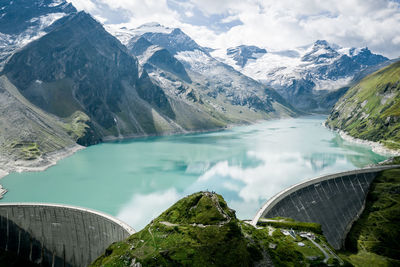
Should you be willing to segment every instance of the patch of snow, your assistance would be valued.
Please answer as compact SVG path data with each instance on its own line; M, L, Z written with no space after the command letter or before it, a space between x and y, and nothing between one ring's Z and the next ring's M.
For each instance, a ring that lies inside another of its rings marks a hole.
M147 23L140 26L135 29L134 30L136 35L142 35L142 34L151 32L154 33L164 33L169 34L175 29L163 26L156 22L149 22L151 23Z
M59 12L57 13L52 13L35 18L31 19L30 22L35 24L25 30L25 31L18 35L9 35L0 33L0 47L8 50L4 52L10 53L15 50L22 47L35 40L46 34L45 29L59 19L67 15L66 13ZM3 49L0 50L4 51Z
M60 5L64 3L64 0L53 0L53 3L51 3L47 6L50 7L55 7Z
M286 88L292 85L294 80L307 79L317 84L313 90L334 90L348 85L354 75L348 75L344 77L335 77L333 78L327 77L326 73L319 71L322 67L331 65L343 55L357 54L362 49L344 48L337 45L321 41L310 45L295 48L288 50L278 50L268 49L268 53L259 56L255 59L249 59L244 67L238 66L232 56L226 54L226 50L220 49L214 50L211 55L221 61L231 66L235 69L252 78L279 90ZM303 61L302 58L307 55L307 61ZM321 56L325 54L329 55L327 57Z
M121 27L120 25L112 24L107 24L103 26L105 27L105 29L112 35L116 37L122 44L127 45L131 38L132 39L135 35L133 31L135 30L133 29L129 29L125 27Z
M215 63L213 59L205 53L199 50L196 50L192 51L186 51L178 52L178 53L175 57L180 61L186 62L186 63L190 65L192 70L199 73L204 73L210 70L210 67Z
M139 62L142 64L146 63L151 56L156 52L163 49L163 48L156 45L151 45L151 46L146 49L146 50L142 55L138 56Z

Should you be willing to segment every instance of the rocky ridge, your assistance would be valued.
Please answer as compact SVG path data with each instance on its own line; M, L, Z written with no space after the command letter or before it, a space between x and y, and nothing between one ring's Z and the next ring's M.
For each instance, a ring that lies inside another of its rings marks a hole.
M265 53L257 53L251 54L242 53L242 58L238 58L232 51L239 51L245 49L258 49L262 52L261 48L249 46L240 46L235 48L231 48L226 51L216 50L211 54L245 74L275 89L290 103L297 108L307 111L320 112L327 112L333 105L335 101L330 101L326 98L334 98L336 101L342 95L344 90L336 91L341 88L347 87L354 77L361 71L371 66L375 66L388 60L388 58L372 53L367 47L359 49L353 48L343 48L335 44L331 44L324 40L318 40L310 45L290 50L278 51L269 51Z

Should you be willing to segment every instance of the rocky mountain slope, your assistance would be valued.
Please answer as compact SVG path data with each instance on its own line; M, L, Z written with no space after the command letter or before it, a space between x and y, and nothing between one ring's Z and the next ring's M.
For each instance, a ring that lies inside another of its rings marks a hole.
M0 114L2 114L0 121L0 162L1 170L7 172L21 170L25 170L25 168L38 168L53 164L53 160L62 155L67 155L80 148L75 144L84 134L87 127L86 123L89 119L86 115L78 111L63 120L40 109L33 105L24 97L20 93L16 87L15 88L5 76L0 76ZM51 154L57 152L57 155L50 156Z
M50 0L37 1L25 0L16 0L12 1L0 1L0 71L5 61L13 52L26 45L30 42L44 35L51 30L54 22L67 15L76 12L75 7L63 0L58 1Z
M145 68L162 88L162 82L168 83L168 87L172 87L179 91L178 87L182 86L200 96L203 102L212 106L229 118L229 120L250 121L257 119L295 115L282 97L273 90L246 76L227 65L218 61L209 54L208 49L201 47L191 38L179 29L168 28L156 23L149 23L134 29L121 29L107 28L133 51ZM179 77L184 82L173 85L176 79L166 78L164 74L157 73L149 65L157 66L158 69L165 69L160 63L155 63L156 56L149 56L154 52L155 46L164 49L163 53L169 52L169 59L174 61L167 68L171 70L174 64L183 76ZM147 58L154 62L147 62ZM146 69L146 61L148 64Z
M388 59L380 55L373 54L368 48L357 49L353 48L349 49L340 47L322 40L319 40L309 46L301 47L291 50L277 51L267 51L264 49L252 46L241 46L229 49L227 51L217 50L211 54L233 67L237 70L275 89L290 103L297 108L308 111L315 111L326 112L331 108L335 101L327 101L325 100L334 97L336 101L342 94L336 90L348 85L357 73L371 66L379 64L388 60Z
M275 91L267 89L259 83L235 71L230 67L217 61L180 30L164 28L154 24L140 27L131 33L124 44L105 30L101 24L85 12L76 12L75 8L64 0L29 1L20 0L1 3L1 33L5 41L1 45L4 56L1 60L2 98L8 98L10 92L17 92L19 98L10 103L24 102L16 105L17 109L4 107L0 117L0 123L10 126L9 112L14 112L13 117L28 122L31 109L36 109L32 124L40 120L45 122L46 134L40 126L37 131L22 130L30 123L15 123L13 131L2 133L3 147L7 147L7 158L30 160L34 158L43 158L46 154L77 143L85 146L111 139L220 129L234 123L248 123L273 117L286 117L296 114L280 97ZM180 60L176 54L182 52L201 53L211 65L206 62L196 63L201 70L193 71L195 67ZM6 145L14 142L11 137L17 140L17 147L26 150L32 150L35 157L25 156ZM41 140L54 133L59 139L51 138L47 143Z
M105 31L102 26L89 15L83 12L79 12L65 17L63 23L44 36L28 45L13 55L4 67L3 72L28 100L45 111L61 117L67 117L79 109L90 117L90 125L94 133L86 138L87 144L95 143L104 138L134 135L154 134L158 132L171 132L178 128L173 123L169 123L170 118L175 116L168 99L160 88L152 84L146 72L139 72L138 62L119 41Z
M256 228L236 218L235 212L228 207L221 195L208 192L199 192L183 198L152 221L142 230L134 234L125 241L112 244L91 266L275 266L309 266L313 264L317 266L327 266L326 263L333 264L329 266L339 266L339 261L333 258L324 262L324 256L318 248L305 238L299 236L293 237L282 234L282 230L295 225L301 231L309 231L313 229L317 231L314 235L318 237L318 242L324 246L328 246L323 236L319 234L320 226L315 224L294 222L293 220L282 223L277 226L260 226ZM297 242L305 242L307 248L300 247Z
M400 149L400 62L396 62L366 77L357 84L348 90L348 92L337 102L326 123L327 127L344 131L353 137L376 142L380 142L389 148L396 149Z

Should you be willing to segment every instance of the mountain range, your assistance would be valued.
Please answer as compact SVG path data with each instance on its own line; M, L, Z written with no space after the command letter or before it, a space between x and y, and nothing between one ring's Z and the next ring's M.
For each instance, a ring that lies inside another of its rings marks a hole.
M274 51L268 51L263 48L243 45L225 50L215 50L212 55L246 75L253 78L270 87L275 89L292 105L301 110L312 112L325 112L329 111L345 90L337 90L344 87L347 89L354 77L362 71L371 67L387 62L388 58L371 52L367 47L361 48L344 48L335 44L331 44L324 40L318 40L312 44L290 50ZM329 101L330 97L334 101Z
M109 140L142 136L215 130L234 124L251 123L260 120L296 116L305 112L327 112L350 87L370 73L392 62L383 56L372 53L368 48L347 49L320 39L311 45L290 50L274 51L254 46L241 45L224 51L202 47L180 29L166 27L156 23L148 23L136 28L117 27L113 25L103 25L89 14L77 11L73 5L63 0L44 0L38 1L17 0L0 2L0 100L8 104L1 107L0 123L3 129L0 133L1 163L9 162L8 158L17 159L41 160L50 153L79 145L86 146Z
M94 18L83 11L79 12L70 4L63 0L29 1L2 2L0 9L1 25L1 85L0 98L11 104L3 107L0 119L3 129L13 129L0 132L1 148L4 162L10 159L41 160L48 154L78 143L86 146L108 140L142 136L221 129L231 124L249 123L264 119L295 116L297 112L275 91L235 70L231 67L214 59L207 51L179 29L171 29L152 23L132 30L122 29L112 35ZM9 116L13 111L13 121Z

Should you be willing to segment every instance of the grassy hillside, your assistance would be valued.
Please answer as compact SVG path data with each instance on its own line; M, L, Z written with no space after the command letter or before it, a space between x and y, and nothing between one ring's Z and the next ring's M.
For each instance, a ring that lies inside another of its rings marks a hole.
M326 123L330 128L343 130L353 137L372 141L380 142L389 148L396 149L400 149L400 62L395 63L376 72L366 77L357 84L348 90L348 92L337 102Z
M348 251L341 255L356 266L400 266L400 205L400 169L394 169L382 172L374 181L371 186L364 211L360 217L353 226L347 237L345 246Z
M327 259L321 250L311 241L296 232L294 237L281 230L303 225L292 220L284 219L284 225L260 225L256 228L236 218L234 211L228 208L227 204L221 196L210 192L199 192L182 199L155 219L142 230L130 237L125 241L112 244L91 266L135 266L139 263L143 266L271 266L271 262L276 266L325 266L326 264L339 265L339 261L332 253ZM325 238L321 235L314 233L316 243L333 251L326 242ZM313 229L320 229L318 225L308 224ZM278 218L278 222L282 222L282 218ZM298 245L301 241L305 246Z

